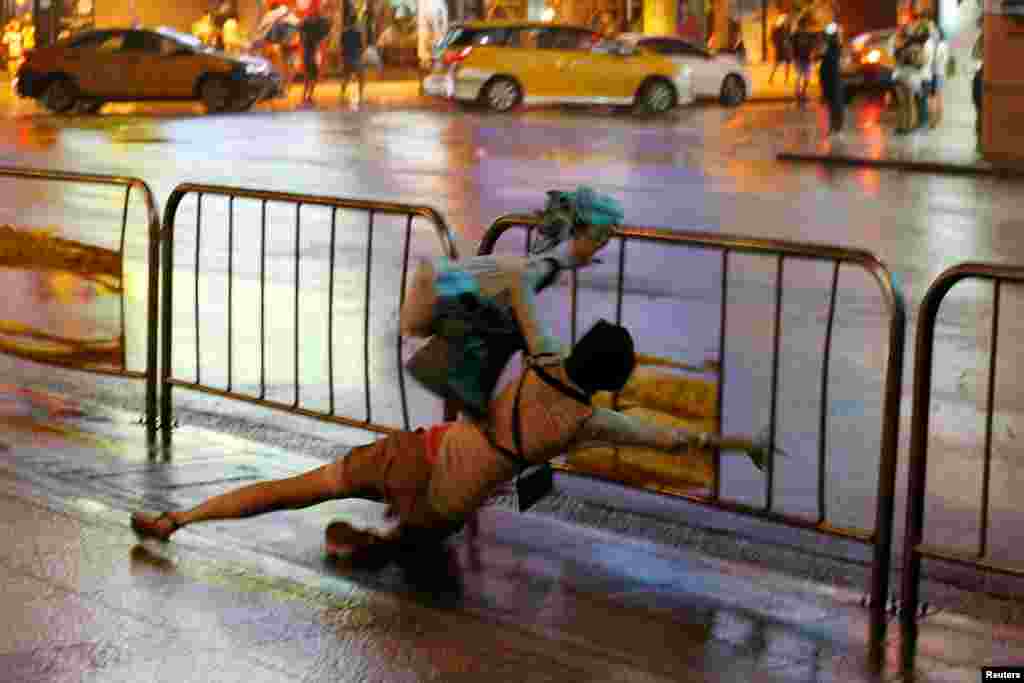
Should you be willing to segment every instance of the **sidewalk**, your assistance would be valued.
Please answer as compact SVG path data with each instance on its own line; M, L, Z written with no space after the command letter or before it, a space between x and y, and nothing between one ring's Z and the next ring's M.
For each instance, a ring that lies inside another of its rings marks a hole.
M451 542L462 585L413 585L397 566L373 570L325 560L322 554L323 527L344 512L379 524L379 505L340 502L243 521L215 523L185 529L168 544L137 540L127 525L132 509L186 507L207 496L252 481L295 474L323 463L309 457L187 426L177 429L169 452L147 450L142 427L129 416L27 388L0 385L0 575L4 583L0 655L6 681L335 681L479 681L977 681L981 665L1024 662L1024 633L1017 627L993 626L941 611L924 618L914 678L900 675L898 627L891 625L882 675L871 675L866 660L867 615L852 592L797 580L758 567L672 549L539 516L490 507L484 513L475 554L460 536Z

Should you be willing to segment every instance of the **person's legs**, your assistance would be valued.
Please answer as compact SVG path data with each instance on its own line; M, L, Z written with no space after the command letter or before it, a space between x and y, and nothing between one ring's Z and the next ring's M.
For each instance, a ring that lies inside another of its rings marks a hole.
M303 102L310 105L313 101L313 95L318 77L317 52L315 42L309 41L304 43L304 65L305 69L303 95Z
M941 81L937 79L932 88L932 99L934 104L932 112L932 116L930 124L932 128L937 127L941 121L944 112L943 101L943 85Z
M132 515L132 527L141 534L166 540L177 530L190 524L207 521L244 518L284 509L300 509L321 503L331 499L351 496L352 492L347 490L345 484L339 476L339 463L333 463L293 477L251 484L213 497L186 511L170 512L159 515L136 513Z
M914 94L914 99L916 103L917 116L918 118L916 127L920 128L924 128L928 127L929 121L928 98L926 91L922 89L922 90Z
M830 133L839 133L842 129L844 121L844 104L842 100L842 93L833 96L830 100Z

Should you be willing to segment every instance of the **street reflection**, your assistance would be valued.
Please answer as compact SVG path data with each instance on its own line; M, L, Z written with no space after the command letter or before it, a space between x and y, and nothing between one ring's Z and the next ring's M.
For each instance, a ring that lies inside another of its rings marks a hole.
M0 305L0 351L43 362L85 367L119 369L124 367L123 324L121 313L121 258L117 252L54 236L54 230L33 230L4 225L0 227L0 288L8 294Z

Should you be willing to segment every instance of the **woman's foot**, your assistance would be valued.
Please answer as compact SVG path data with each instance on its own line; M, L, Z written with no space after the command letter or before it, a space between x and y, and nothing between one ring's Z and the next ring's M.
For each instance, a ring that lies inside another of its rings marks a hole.
M173 533L179 529L181 525L175 518L174 513L166 512L155 515L140 512L136 512L131 515L131 527L135 532L144 537L157 539L161 541L167 541Z
M328 525L325 532L325 551L328 556L345 556L352 555L361 551L384 543L385 539L366 531L357 530L345 521L335 521Z

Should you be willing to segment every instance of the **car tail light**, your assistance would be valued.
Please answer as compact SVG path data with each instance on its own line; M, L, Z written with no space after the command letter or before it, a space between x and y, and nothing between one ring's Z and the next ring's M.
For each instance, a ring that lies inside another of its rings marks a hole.
M468 57L474 47L470 46L467 46L459 51L449 50L445 51L442 61L446 65L458 64Z

